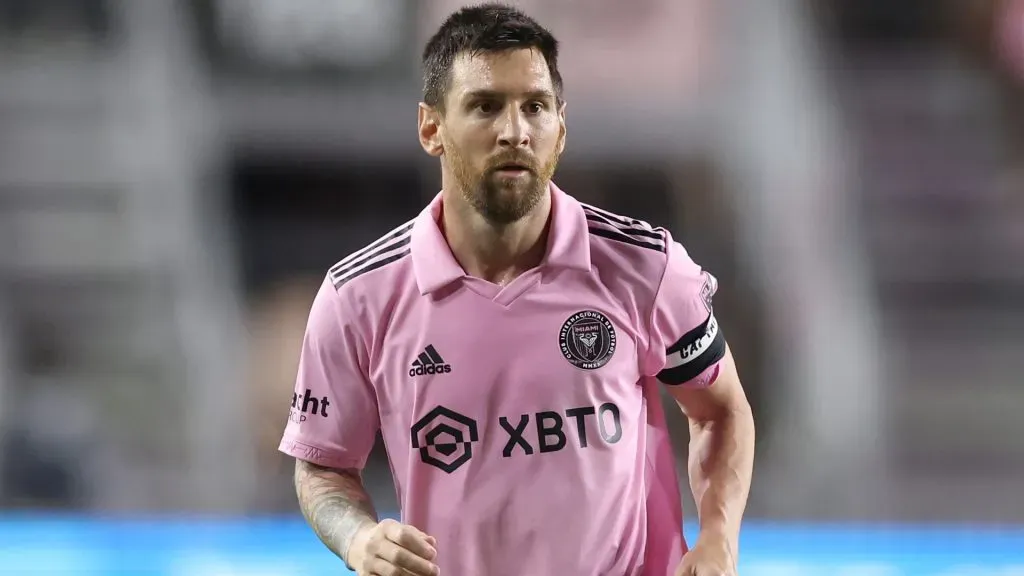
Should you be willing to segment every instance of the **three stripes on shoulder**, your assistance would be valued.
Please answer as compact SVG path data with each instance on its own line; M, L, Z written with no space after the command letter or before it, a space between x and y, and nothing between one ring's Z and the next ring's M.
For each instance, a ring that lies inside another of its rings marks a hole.
M665 229L659 228L654 228L644 221L614 214L587 204L582 204L588 223L588 229L591 234L638 247L664 253L667 249Z
M334 265L329 271L329 276L336 289L357 277L397 261L411 253L410 243L414 221L409 221L362 249L355 252Z
M336 289L357 277L385 266L403 258L411 253L411 235L415 220L403 224L367 246L353 253L330 268L329 276ZM614 214L589 205L582 204L587 221L589 233L594 235L634 246L659 252L666 252L666 238L664 229L652 227L643 221Z

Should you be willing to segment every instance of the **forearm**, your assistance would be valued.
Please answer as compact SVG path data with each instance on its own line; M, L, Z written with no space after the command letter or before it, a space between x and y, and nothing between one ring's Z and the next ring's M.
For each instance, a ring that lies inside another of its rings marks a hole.
M347 556L354 540L377 523L377 516L371 500L363 486L359 470L336 470L297 460L295 472L295 484L300 508L311 527L326 546L351 566L354 561Z
M735 550L738 546L740 526L750 489L754 454L754 423L750 410L731 411L709 420L693 422L690 428L690 445L689 468L690 483L698 510L701 534L713 534L727 537Z

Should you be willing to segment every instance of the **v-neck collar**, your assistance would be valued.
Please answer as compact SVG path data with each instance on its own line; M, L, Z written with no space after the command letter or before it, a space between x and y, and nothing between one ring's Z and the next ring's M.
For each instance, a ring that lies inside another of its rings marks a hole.
M548 244L544 259L538 268L525 272L505 286L500 286L478 278L469 277L455 258L439 224L442 211L443 193L438 193L432 201L420 214L414 222L411 243L414 272L421 295L427 295L463 278L468 289L497 303L507 306L539 282L545 269L554 267L590 271L591 267L589 239L586 216L580 203L551 183L550 190L552 197L552 223L549 231Z

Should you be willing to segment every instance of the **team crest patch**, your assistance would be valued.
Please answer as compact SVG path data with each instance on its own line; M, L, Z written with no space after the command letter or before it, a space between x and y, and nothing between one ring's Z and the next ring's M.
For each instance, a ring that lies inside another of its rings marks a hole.
M717 290L718 286L717 279L711 274L706 271L703 273L705 280L700 293L701 298L709 314L713 310L712 301L713 297Z
M616 333L614 327L608 318L601 313L591 310L584 310L576 313L569 317L561 328L559 335L559 343L562 354L572 365L585 370L594 370L602 367L610 360L616 350Z

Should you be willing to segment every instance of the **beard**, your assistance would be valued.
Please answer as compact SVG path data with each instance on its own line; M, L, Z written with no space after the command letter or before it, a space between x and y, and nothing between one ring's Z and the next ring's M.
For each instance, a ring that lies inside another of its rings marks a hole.
M549 182L555 171L559 155L555 152L547 162L539 164L535 158L520 152L503 153L489 160L486 168L482 172L474 171L467 159L456 147L445 145L450 167L461 189L464 200L489 222L498 225L507 225L519 221L531 213L548 191ZM525 167L528 171L523 176L511 177L501 174L498 167L511 163Z

